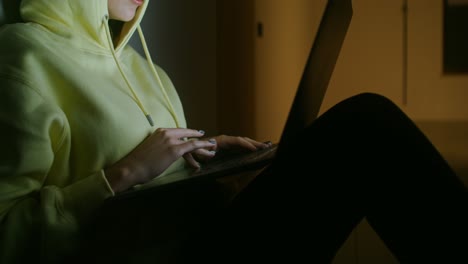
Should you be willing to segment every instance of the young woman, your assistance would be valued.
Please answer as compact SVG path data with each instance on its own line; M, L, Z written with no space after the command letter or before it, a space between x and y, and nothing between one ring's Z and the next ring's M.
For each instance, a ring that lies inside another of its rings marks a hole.
M182 170L190 169L215 156L218 149L236 149L255 150L269 145L245 137L227 136L206 137L201 129L187 129L181 101L170 79L162 69L153 63L148 53L144 59L127 44L137 30L143 38L139 25L149 0L109 0L87 1L61 0L22 0L20 11L22 22L3 26L0 31L0 239L0 263L23 263L31 259L46 263L61 263L79 259L76 254L93 255L98 259L125 262L148 260L169 263L200 260L222 262L244 261L247 255L256 260L282 259L289 261L308 259L329 262L354 227L365 217L399 259L406 262L442 258L463 258L467 240L467 192L465 187L422 133L393 103L379 95L363 94L345 100L324 114L287 149L282 150L272 164L231 200L226 198L226 190L212 182L170 189L147 197L126 201L109 208L102 207L106 199L135 185Z

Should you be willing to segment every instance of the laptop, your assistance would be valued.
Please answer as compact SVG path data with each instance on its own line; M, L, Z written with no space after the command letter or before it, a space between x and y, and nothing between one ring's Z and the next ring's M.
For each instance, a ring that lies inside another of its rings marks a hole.
M216 178L243 172L260 170L273 162L277 152L300 132L317 118L325 93L336 63L349 26L353 12L352 7L352 0L328 0L326 5L312 46L298 87L279 142L268 148L246 153L240 153L218 157L207 163L197 170L188 170L158 177L148 183L136 187L127 191L118 194L110 199L117 200L179 184Z

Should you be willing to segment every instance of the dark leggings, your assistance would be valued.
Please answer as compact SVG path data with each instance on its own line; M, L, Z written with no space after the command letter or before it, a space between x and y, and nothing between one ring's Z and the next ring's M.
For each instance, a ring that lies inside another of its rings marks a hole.
M288 145L282 145L273 163L258 175L230 203L224 203L224 190L212 182L172 186L167 189L108 205L102 209L95 225L90 225L89 236L79 257L71 258L80 263L90 255L97 261L119 263L144 263L151 258L151 263L276 263L280 261L288 263L329 263L353 230L363 219L367 220L397 259L403 263L468 263L468 200L467 189L427 138L395 104L380 95L367 93L354 96L341 102L323 114Z
M193 252L187 253L187 258L202 257L205 261L213 260L219 263L259 261L263 263L273 261L329 263L355 227L365 218L399 261L403 262L444 261L456 260L466 264L468 256L468 202L467 189L432 144L410 119L391 101L380 95L365 93L344 100L327 111L295 138L295 142L278 150L278 155L272 164L249 184L226 209L222 216L209 223L190 246Z

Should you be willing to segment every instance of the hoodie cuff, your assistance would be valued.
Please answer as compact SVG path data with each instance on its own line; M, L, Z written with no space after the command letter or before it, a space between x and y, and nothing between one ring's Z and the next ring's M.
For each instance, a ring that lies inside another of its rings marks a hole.
M103 170L100 171L81 180L69 186L64 189L64 209L72 211L70 212L80 218L87 216L102 205L105 200L115 195L106 178Z

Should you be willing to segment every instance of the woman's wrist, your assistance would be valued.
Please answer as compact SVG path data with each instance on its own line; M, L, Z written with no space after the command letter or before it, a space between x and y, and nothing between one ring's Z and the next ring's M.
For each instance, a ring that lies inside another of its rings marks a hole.
M133 174L131 169L127 166L123 166L115 165L111 167L104 170L106 178L110 186L115 193L121 192L126 190L136 184L136 182L132 179L136 178L131 174Z

